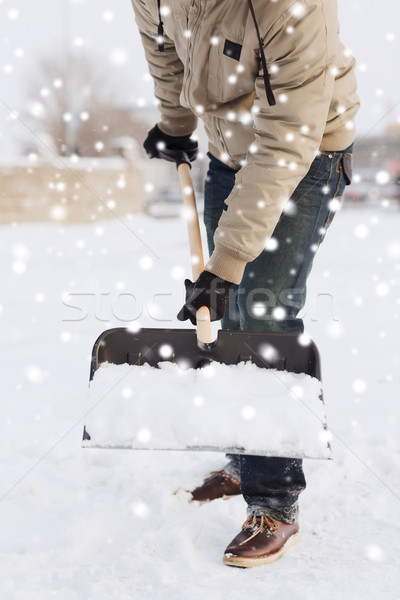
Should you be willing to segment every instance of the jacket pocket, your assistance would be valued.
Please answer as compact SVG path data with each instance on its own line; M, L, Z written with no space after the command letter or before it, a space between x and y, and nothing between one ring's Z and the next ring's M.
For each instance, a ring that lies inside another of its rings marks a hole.
M342 161L342 165L344 177L345 179L346 185L350 185L352 181L352 155L348 154L344 154Z
M227 102L236 99L241 96L252 93L255 88L255 80L258 74L258 66L257 53L241 44L238 40L227 37L222 33L214 38L218 40L216 44L211 43L209 55L208 86L209 97L211 102Z

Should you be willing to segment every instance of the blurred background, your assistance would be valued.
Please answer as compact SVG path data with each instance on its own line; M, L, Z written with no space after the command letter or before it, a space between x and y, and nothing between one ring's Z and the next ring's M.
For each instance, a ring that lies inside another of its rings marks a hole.
M111 4L105 0L54 0L50 3L44 0L0 0L1 61L0 68L0 222L33 221L91 221L145 211L157 217L175 215L180 209L179 193L171 165L145 160L142 143L147 131L159 119L153 96L153 85L149 75L129 0L119 0ZM339 0L342 39L358 61L358 80L362 107L358 116L354 181L347 193L347 202L362 207L368 205L400 205L400 84L394 66L400 57L400 5L392 0L371 1ZM202 152L193 172L200 201L206 165L204 158L207 143L201 128L198 132Z

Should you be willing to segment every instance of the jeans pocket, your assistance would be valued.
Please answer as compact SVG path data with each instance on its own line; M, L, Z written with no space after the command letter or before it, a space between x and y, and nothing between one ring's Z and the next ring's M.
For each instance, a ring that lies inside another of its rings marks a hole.
M342 161L342 165L344 177L345 179L346 185L350 185L352 181L352 155L348 154L344 154Z

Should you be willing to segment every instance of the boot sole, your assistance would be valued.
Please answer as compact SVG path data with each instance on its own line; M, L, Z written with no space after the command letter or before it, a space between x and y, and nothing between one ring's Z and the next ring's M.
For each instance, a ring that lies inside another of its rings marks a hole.
M216 498L201 500L197 500L193 499L189 501L192 502L198 502L200 505L207 504L215 500L221 499L224 500L228 500L231 498L236 497L241 494L240 493L238 494L226 495Z
M302 533L298 532L290 537L278 552L269 555L254 557L255 558L247 557L223 555L223 563L229 566L242 567L242 568L260 566L271 563L278 559L288 550L300 541Z

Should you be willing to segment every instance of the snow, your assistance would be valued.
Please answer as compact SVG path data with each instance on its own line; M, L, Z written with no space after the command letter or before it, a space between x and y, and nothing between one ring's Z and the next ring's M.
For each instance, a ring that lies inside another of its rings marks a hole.
M190 489L223 463L221 454L80 449L91 347L99 333L110 326L182 327L174 318L183 298L183 284L171 275L181 269L190 274L185 225L179 218L160 221L140 216L128 221L129 229L116 220L102 223L104 235L95 234L96 225L33 224L2 227L0 245L2 285L1 312L2 418L0 428L1 483L0 540L0 596L2 600L126 600L134 598L168 600L242 598L293 600L399 598L399 467L400 461L399 422L399 273L398 232L399 212L389 207L380 209L344 210L339 213L316 257L309 287L305 315L306 329L321 351L325 400L332 441L334 461L304 461L308 485L300 500L301 542L276 563L252 570L231 569L222 564L222 553L246 518L246 505L241 497L200 506L188 502ZM25 270L13 271L14 249L23 246ZM390 294L377 295L375 275L390 287ZM148 254L151 247L152 267L144 271L139 264L140 257ZM354 233L360 223L368 227L369 235L361 238ZM75 246L83 238L86 247Z
M90 386L85 426L92 440L83 443L85 447L163 450L182 450L190 448L225 450L231 452L241 447L249 454L288 457L330 458L331 454L323 426L326 422L324 406L320 399L321 382L311 376L261 368L249 362L236 365L227 365L215 362L201 369L192 369L163 360L157 369L148 365L118 365L103 363L96 372Z

